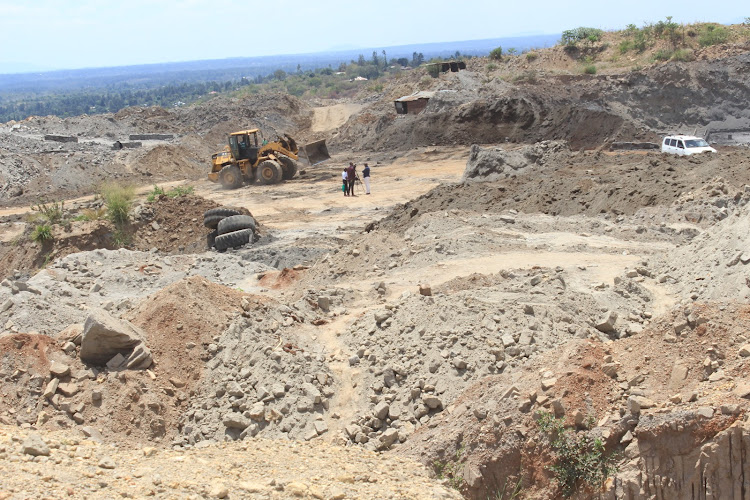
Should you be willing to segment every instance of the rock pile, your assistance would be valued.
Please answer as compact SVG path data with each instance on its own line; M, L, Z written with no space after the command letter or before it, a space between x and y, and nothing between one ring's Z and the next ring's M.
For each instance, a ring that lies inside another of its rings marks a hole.
M463 180L473 180L492 181L523 173L526 169L536 166L542 166L552 161L560 161L563 156L566 160L570 153L567 142L563 141L543 141L534 144L511 148L483 148L477 145L472 145L470 154L463 176Z

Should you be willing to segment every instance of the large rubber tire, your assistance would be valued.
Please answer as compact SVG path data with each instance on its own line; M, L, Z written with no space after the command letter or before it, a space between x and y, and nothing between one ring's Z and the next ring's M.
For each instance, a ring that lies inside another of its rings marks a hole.
M238 188L242 186L243 182L242 174L239 168L235 165L226 165L219 173L219 179L222 185L226 189L234 189Z
M283 170L280 164L272 160L265 160L257 167L256 174L256 179L260 184L267 185L279 183L283 177Z
M227 217L219 222L217 228L218 235L221 235L245 229L251 229L255 232L256 226L255 219L251 216L245 215L234 215L236 216Z
M223 251L227 249L241 246L251 242L253 238L253 229L243 229L241 230L232 232L217 236L215 240L215 247L217 251Z
M220 221L224 219L226 217L222 215L211 215L213 216L204 217L204 226L210 229L216 229Z
M218 207L216 208L210 209L204 212L204 226L211 229L216 229L220 221L226 217L237 215L241 215L239 211L231 208L225 207Z
M283 180L290 180L297 174L298 168L297 162L286 156L280 156L279 160L282 165L283 171Z
M236 215L240 215L241 213L240 211L232 208L226 207L219 207L211 209L204 212L204 217L207 217L217 215L221 215L225 217Z
M215 246L215 240L217 236L217 231L215 230L207 234L207 248L210 249Z

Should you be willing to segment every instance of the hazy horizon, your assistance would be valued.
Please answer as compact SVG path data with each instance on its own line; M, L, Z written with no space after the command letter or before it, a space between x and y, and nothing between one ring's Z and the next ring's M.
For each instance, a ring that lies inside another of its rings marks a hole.
M0 56L0 67L26 68L32 71L114 67L250 57L304 54L373 48L435 43L451 43L445 39L466 41L527 36L531 33L558 35L565 29L588 26L609 30L661 20L671 15L677 23L707 21L729 24L742 21L746 8L737 1L713 2L709 9L701 2L686 0L679 4L641 0L609 5L604 10L592 3L562 3L549 0L503 5L482 0L466 0L459 5L447 0L434 0L429 7L392 0L344 4L330 0L320 0L314 3L292 0L284 3L283 9L260 9L239 0L189 0L157 2L142 0L104 4L93 0L65 3L41 0L29 4L0 0L0 44L14 49ZM271 16L274 22L256 21Z

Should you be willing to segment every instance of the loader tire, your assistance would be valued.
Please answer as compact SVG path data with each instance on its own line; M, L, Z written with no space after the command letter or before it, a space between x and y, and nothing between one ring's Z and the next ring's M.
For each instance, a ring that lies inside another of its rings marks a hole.
M204 212L204 218L212 216L220 215L224 217L227 217L241 214L241 212L235 209L230 208L226 207L218 207L216 208L210 209Z
M283 170L280 164L272 160L263 161L258 167L256 174L256 179L260 184L267 185L279 183L283 177Z
M236 216L227 217L221 220L218 224L217 229L218 235L221 235L245 229L250 229L255 231L256 227L255 221L252 216L244 215L234 215Z
M219 173L219 178L222 185L225 189L235 189L241 187L243 182L242 174L239 168L235 165L228 165L223 167Z
M216 229L220 221L224 218L240 214L241 213L237 210L225 207L220 207L211 209L204 212L204 226L211 229Z
M216 236L215 243L215 247L217 251L224 251L230 248L238 247L246 244L252 242L253 234L253 229L243 229L241 230L232 232Z
M215 230L207 234L207 247L209 250L213 247L215 246L215 240L217 236L217 231Z
M226 217L222 215L211 215L213 216L204 217L204 226L210 229L216 229L220 221L224 219Z
M292 159L288 157L283 156L278 159L282 165L283 171L283 180L290 180L297 174L298 168L297 162Z

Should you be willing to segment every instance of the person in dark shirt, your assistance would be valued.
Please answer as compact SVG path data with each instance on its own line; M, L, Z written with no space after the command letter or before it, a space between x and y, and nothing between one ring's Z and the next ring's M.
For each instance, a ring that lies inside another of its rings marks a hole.
M369 165L365 162L363 172L363 177L365 188L365 194L368 195L370 194L370 169Z
M356 178L356 167L351 161L347 170L347 193L351 196L355 196L354 191L354 185Z

